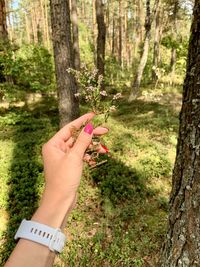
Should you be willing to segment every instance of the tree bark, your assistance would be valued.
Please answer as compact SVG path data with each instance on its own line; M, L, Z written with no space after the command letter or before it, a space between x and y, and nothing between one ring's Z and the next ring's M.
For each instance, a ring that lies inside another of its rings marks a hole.
M119 38L118 53L118 61L120 66L122 66L122 2L123 1L119 0L119 3L118 10L119 8L118 12L119 10L118 14L119 12L118 26Z
M158 77L156 73L156 69L158 68L159 58L159 49L160 33L160 7L159 7L156 14L155 21L155 30L154 41L153 56L153 60L152 77L152 81L155 82L157 81Z
M97 64L98 74L104 76L105 55L105 50L106 32L106 26L104 20L104 7L102 1L103 0L96 0L95 5L96 3L96 19L98 28L97 45Z
M50 49L50 44L49 29L49 18L48 5L48 1L46 0L44 2L45 18L45 25L46 31L45 29L46 34L47 46L48 49Z
M73 46L74 62L74 66L76 70L79 70L80 68L80 59L79 42L79 37L78 24L77 7L77 1L75 0L71 0L71 19L72 23L73 41Z
M67 123L78 117L79 113L79 104L77 99L74 95L77 91L77 85L74 78L72 74L67 72L67 68L74 68L73 53L71 38L71 24L70 19L69 0L51 0L50 3L51 14L52 34L53 41L54 55L56 74L58 93L59 108L60 124L61 127Z
M180 117L180 124L177 148L177 153L172 180L172 189L170 199L170 207L168 225L167 237L163 247L158 267L200 267L200 179L200 108L200 29L200 4L199 0L195 0L193 22L191 28L191 34L188 53L186 77L184 82L183 91L183 102Z
M174 4L173 15L172 32L172 38L175 39L177 38L177 17L179 1L177 0L175 0ZM173 76L175 72L176 56L176 48L174 47L172 47L171 52L171 56L170 67L172 75Z
M5 0L0 0L0 42L4 41L2 42L4 42L8 40L7 24L6 23L6 11Z
M146 65L148 57L149 45L150 40L151 28L152 22L156 13L158 9L159 4L159 0L155 0L154 7L152 14L152 16L151 17L150 8L150 0L146 0L146 9L145 28L145 35L143 49L139 64L134 81L133 80L132 90L129 97L128 101L130 102L137 98L139 94L140 85L144 69Z
M113 59L115 56L115 16L113 12L113 16L112 29L112 49L111 54Z

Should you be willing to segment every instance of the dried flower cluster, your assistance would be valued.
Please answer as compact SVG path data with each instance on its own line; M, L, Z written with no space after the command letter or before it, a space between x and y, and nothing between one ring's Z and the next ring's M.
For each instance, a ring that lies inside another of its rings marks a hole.
M67 71L73 74L77 81L79 85L79 92L74 95L81 100L83 100L89 105L89 110L94 112L97 115L102 115L103 119L102 123L106 123L110 115L110 113L116 110L116 103L118 99L122 98L121 93L118 93L113 96L109 96L106 90L102 90L103 80L103 76L98 74L98 70L94 69L93 71L89 71L85 65L80 71L72 69L68 69ZM92 140L90 147L86 151L86 160L92 168L100 165L106 162L106 160L99 160L99 156L98 149L103 142L101 137L94 136ZM84 126L79 130L72 128L72 135L76 141L76 139L79 133Z
M104 116L104 122L107 122L110 113L116 110L116 101L122 97L121 93L117 93L112 97L109 96L106 90L102 90L103 79L103 75L98 75L98 70L96 69L92 70L94 71L89 71L85 66L79 71L72 69L68 69L68 72L72 73L75 77L79 85L79 92L74 96L80 98L78 99L82 99L88 103L89 107L94 113L98 115L103 114Z

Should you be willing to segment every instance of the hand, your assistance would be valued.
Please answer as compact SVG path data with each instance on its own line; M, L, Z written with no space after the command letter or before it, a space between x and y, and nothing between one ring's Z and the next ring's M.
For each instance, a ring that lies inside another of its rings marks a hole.
M91 143L93 135L101 135L107 133L108 129L101 127L93 128L92 124L88 123L82 131L73 145L73 140L70 129L73 126L78 129L85 123L89 121L94 117L95 113L88 113L73 121L65 126L50 139L43 147L42 151L44 164L45 182L45 191L43 196L43 200L48 202L53 200L61 203L67 203L68 206L72 206L76 198L76 194L80 183L80 179L82 174L83 164L83 160L85 152L87 148ZM102 148L100 149L100 153L104 153L107 151Z

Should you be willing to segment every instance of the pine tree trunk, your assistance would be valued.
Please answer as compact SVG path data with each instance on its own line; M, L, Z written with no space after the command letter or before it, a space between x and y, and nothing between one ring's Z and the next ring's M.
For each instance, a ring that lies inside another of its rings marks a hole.
M183 89L183 102L180 117L180 124L177 148L177 153L172 180L172 190L170 198L170 206L167 237L161 254L161 258L158 267L200 267L200 144L200 60L200 4L199 0L195 0L195 4L193 21L191 29L191 36L189 46L186 76Z
M175 70L176 56L176 49L174 46L171 50L171 57L170 64L170 68L172 75L174 74Z
M152 81L155 82L159 79L158 78L156 70L158 68L159 58L159 49L160 33L160 12L159 7L158 9L155 20L155 32L154 41L153 56L153 60L152 77Z
M79 113L79 104L77 98L75 98L74 94L77 93L77 85L73 76L73 75L67 72L67 68L74 68L73 53L71 38L71 25L70 18L69 1L63 0L51 0L50 3L51 14L52 34L53 41L54 55L58 93L59 108L60 124L61 127L67 123L78 117Z
M113 13L112 31L112 52L111 50L112 58L116 57L115 56L115 17Z
M26 40L29 45L31 42L31 36L29 22L26 12L25 15L25 20L26 34Z
M178 10L179 0L175 0L174 4L173 15L172 32L172 38L175 40L177 37L177 16ZM176 56L176 48L174 47L172 47L171 52L170 71L171 70L172 78L173 80L173 76L175 72Z
M32 3L31 12L31 18L32 28L33 36L34 44L38 44L38 38L37 25L35 12L35 8L34 3Z
M121 0L119 0L119 7L118 5L119 13L119 19L118 26L119 38L118 53L118 61L120 66L122 66L122 4Z
M97 47L97 64L98 74L104 76L105 54L105 50L106 32L106 26L104 20L104 7L102 1L103 0L96 0L96 17L98 28Z
M47 36L46 32L45 19L45 15L44 4L44 0L40 0L40 8L41 16L42 32L42 38L43 44L46 48L47 46L47 41L46 36Z
M97 35L97 31L96 16L96 9L95 4L96 0L92 0L92 31L93 45L92 43L93 51L94 61L95 65L97 64L96 60L97 60L96 55L96 51L97 49L96 50L97 41L96 43Z
M44 4L45 16L45 27L46 31L45 29L46 34L47 48L50 49L50 43L49 28L49 19L48 4L49 2L46 0L44 0Z
M77 7L77 1L75 0L71 0L71 19L72 23L73 41L73 45L74 61L74 65L76 70L79 70L80 68L80 60L79 43L79 37L78 24Z
M6 23L6 11L5 0L0 0L0 42L4 41L2 42L4 42L8 40L7 24Z

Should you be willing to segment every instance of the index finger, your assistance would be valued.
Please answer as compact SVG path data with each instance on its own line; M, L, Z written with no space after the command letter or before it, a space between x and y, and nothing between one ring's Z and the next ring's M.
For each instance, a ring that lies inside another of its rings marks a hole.
M56 143L62 141L66 141L71 137L71 133L70 128L73 126L77 128L78 129L85 123L88 121L90 121L95 115L95 113L91 112L85 114L73 121L69 123L59 130L49 141L50 142L55 144Z

